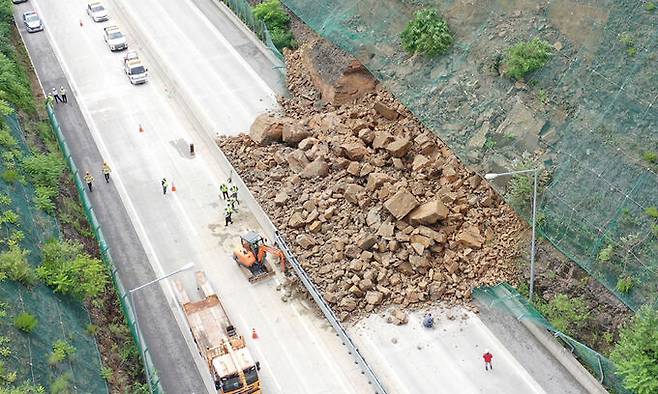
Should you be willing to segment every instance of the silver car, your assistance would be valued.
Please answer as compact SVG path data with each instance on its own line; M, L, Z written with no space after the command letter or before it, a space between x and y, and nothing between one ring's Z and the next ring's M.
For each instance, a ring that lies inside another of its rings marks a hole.
M35 32L42 31L44 27L42 22L39 16L33 11L30 11L23 13L22 18L27 31L30 33Z
M109 17L107 10L102 3L98 2L91 2L93 3L88 3L87 8L87 12L94 22L99 22L108 21Z

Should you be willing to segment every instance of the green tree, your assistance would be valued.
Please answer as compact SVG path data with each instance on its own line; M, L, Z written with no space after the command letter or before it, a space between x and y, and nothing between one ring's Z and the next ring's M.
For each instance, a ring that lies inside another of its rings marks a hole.
M658 311L654 310L647 305L640 308L630 323L625 325L620 332L620 338L610 356L617 368L616 373L624 378L624 387L637 394L658 394Z
M548 43L538 38L535 38L528 42L520 42L508 49L504 58L505 74L515 79L522 79L526 74L539 69L545 65L552 56L551 47Z
M401 40L402 46L408 53L420 53L429 57L435 57L444 53L454 43L454 38L445 20L433 9L423 9L415 13L414 19L411 20L401 34Z
M57 292L70 295L79 299L87 299L95 297L104 290L108 280L103 264L99 259L95 259L84 253L82 244L72 241L51 240L43 246L43 264L37 268L37 274L43 281Z
M297 46L293 34L290 30L290 17L279 0L267 0L254 6L253 11L254 16L264 22L272 37L273 44L280 50L284 48L294 48Z

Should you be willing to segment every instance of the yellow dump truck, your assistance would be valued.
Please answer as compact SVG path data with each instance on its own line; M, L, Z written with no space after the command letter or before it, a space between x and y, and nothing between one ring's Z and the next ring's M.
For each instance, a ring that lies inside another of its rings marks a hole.
M258 372L260 368L259 363L254 361L246 345L245 339L238 334L231 322L221 301L208 282L204 273L200 271L195 274L198 287L202 299L198 301L191 301L179 280L175 282L177 298L185 314L189 327L202 357L206 362L218 393L243 394L262 393Z

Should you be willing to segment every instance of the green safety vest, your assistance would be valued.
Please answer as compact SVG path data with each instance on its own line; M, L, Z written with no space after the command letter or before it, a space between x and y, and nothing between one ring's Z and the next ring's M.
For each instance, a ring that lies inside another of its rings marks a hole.
M228 190L228 186L226 184L222 184L221 186L220 184L220 191L225 192L229 191Z

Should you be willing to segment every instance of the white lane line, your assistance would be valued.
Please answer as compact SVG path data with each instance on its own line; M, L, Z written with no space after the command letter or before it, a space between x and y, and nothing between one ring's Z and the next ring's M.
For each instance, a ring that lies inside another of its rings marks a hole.
M49 42L66 76L72 91L71 93L77 92L78 102L79 107L100 152L103 157L111 157L98 131L98 127L92 117L83 97L59 47L48 29L44 29ZM113 174L113 180L125 207L143 245L149 261L157 276L163 276L164 272L159 259L142 223L122 181L118 174ZM168 296L170 308L173 312L180 330L184 337L188 348L202 377L206 388L210 389L212 385L204 363L202 363L196 347L193 342L183 316L181 308L174 308L170 307L177 304L171 302L176 298L170 282L166 281L160 285ZM33 1L33 6L39 14L43 15L37 2ZM202 370L201 365L205 366Z
M280 393L284 393L282 387L280 383L277 379L265 357L263 355L261 351L259 346L254 346L249 348L249 349L254 351L257 355L256 361L259 361L262 368L263 368L269 372L266 376L270 377L276 386ZM242 324L243 329L248 329L249 326L244 318L245 317L240 316L241 326ZM247 330L243 332L248 332Z

